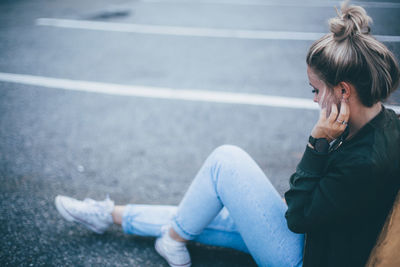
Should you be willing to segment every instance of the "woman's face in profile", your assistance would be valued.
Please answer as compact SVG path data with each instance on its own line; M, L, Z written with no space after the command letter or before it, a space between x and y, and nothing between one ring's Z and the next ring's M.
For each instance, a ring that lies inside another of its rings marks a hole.
M321 96L324 96L326 91L326 86L324 82L320 80L316 73L309 67L307 67L307 73L310 85L313 89L312 91L314 95L313 101L319 104L320 108L321 106Z
M331 110L332 104L336 104L338 108L339 111L340 109L340 99L339 99L333 94L333 90L329 90L327 86L310 67L307 67L307 72L310 86L314 89L311 91L315 94L314 95L313 101L319 104L320 108L327 108L327 115L329 115Z

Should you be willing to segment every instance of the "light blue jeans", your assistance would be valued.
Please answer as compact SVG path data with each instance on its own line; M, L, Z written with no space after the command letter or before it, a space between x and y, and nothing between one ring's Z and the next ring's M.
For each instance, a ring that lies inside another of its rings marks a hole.
M280 196L264 173L248 154L236 146L225 145L215 149L207 159L190 186L179 206L153 205L128 205L124 212L122 226L125 233L147 236L159 236L161 227L167 224L171 225L178 234L185 239L192 240L209 245L227 247L250 253L259 266L302 266L302 258L304 243L304 235L291 232L287 227L284 215L287 208Z

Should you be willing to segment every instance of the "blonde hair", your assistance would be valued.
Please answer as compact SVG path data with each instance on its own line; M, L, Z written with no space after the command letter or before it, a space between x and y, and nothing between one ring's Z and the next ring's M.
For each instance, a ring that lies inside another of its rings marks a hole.
M349 5L346 0L341 6L341 12L337 11L338 16L329 20L330 32L318 40L313 43L308 52L306 62L317 74L331 89L341 82L349 82L354 86L361 102L364 106L370 107L377 102L387 99L392 92L398 88L400 71L398 64L394 56L385 45L375 39L370 33L369 23L373 21L367 14L364 8L357 6Z

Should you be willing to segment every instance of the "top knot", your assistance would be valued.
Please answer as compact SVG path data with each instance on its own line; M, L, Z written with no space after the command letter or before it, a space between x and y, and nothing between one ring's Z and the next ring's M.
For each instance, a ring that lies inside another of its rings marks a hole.
M371 17L368 16L364 8L360 6L356 6L348 5L349 1L345 1L341 6L341 13L336 9L338 16L329 20L330 30L333 34L335 40L339 42L352 37L358 34L370 34L370 29L369 25L372 21Z

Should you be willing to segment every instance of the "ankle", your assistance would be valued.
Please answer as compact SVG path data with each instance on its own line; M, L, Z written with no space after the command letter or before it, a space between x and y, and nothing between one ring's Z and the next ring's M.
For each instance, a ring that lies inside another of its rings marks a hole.
M111 214L112 216L113 221L115 224L122 225L122 220L124 212L125 206L115 206Z
M185 243L187 242L187 240L182 238L183 237L180 237L172 227L170 227L168 233L169 237L173 240L178 242Z

